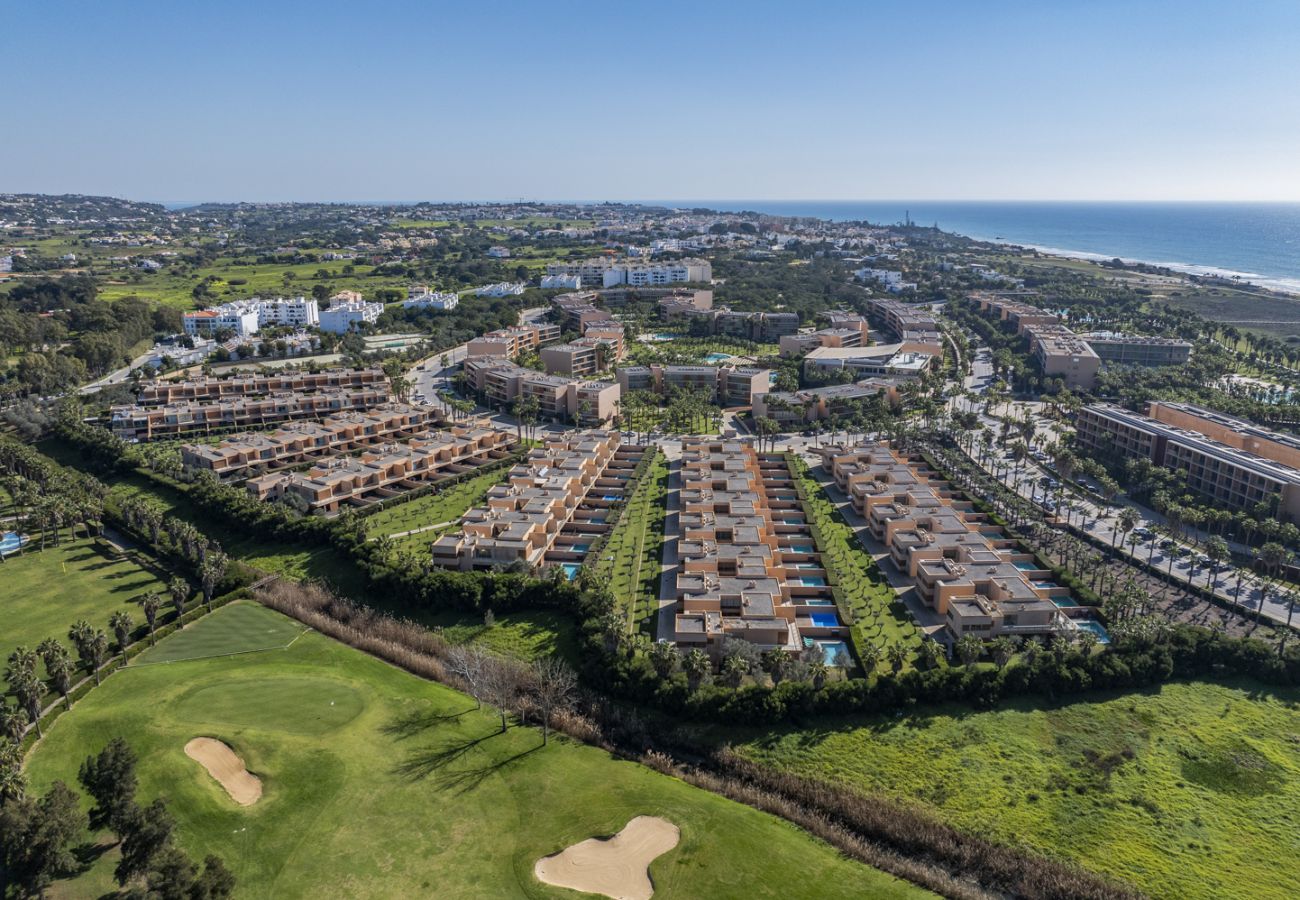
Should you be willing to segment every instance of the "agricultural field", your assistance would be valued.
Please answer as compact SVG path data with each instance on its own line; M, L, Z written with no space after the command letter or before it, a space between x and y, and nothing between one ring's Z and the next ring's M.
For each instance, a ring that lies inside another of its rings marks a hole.
M444 489L372 514L365 520L369 537L375 539L381 536L390 536L395 549L420 554L428 552L428 545L444 532L454 530L465 512L475 506L482 504L489 489L504 480L509 475L510 467L506 466L452 485Z
M725 735L741 753L780 768L922 806L961 828L1122 878L1154 896L1216 900L1296 897L1300 889L1300 691L1276 691L1246 682L1174 684L1143 693L1112 695L1046 708L1023 702L998 711L973 713L964 708L933 708L910 716L820 721L800 730L773 734Z
M117 611L127 611L138 624L143 620L138 603L149 590L165 597L168 574L139 553L123 554L101 539L80 537L74 540L65 534L59 546L48 544L42 552L34 543L20 555L9 556L0 566L0 659L6 659L17 645L33 648L44 639L52 636L66 643L69 627L81 618L108 632L108 618Z
M219 854L237 876L239 897L394 896L560 897L573 895L543 886L532 873L536 860L593 836L613 834L638 815L660 816L681 828L681 842L649 865L656 897L919 897L931 895L854 862L778 819L558 736L545 748L537 730L518 726L500 734L496 716L459 693L422 680L310 631L284 649L154 665L132 665L112 676L54 723L27 763L33 787L42 792L57 778L74 785L80 761L116 736L124 737L139 755L139 797L163 797L178 821L178 843L192 855ZM223 741L261 782L261 799L242 807L183 748L197 736ZM113 891L110 872L118 855L102 835L88 835L87 869L75 878L52 886L61 898L96 898ZM186 631L216 627L238 607L219 610ZM248 639L232 632L226 652Z

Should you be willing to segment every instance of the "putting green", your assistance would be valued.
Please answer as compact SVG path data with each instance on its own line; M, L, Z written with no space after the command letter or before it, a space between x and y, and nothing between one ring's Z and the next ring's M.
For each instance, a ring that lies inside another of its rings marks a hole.
M475 711L473 700L310 632L284 650L124 668L55 721L27 760L32 790L43 793L56 778L75 785L80 762L118 735L126 739L139 756L139 798L163 797L178 821L178 843L196 859L215 852L235 871L239 898L544 897L573 896L539 883L534 874L535 861L592 836L615 833L637 815L659 816L680 828L682 842L649 865L656 898L912 898L932 895L849 860L787 823L590 747L557 737L543 748L538 730L514 726L503 735L492 711ZM237 806L218 783L184 753L185 744L199 735L223 741L263 783L263 797L253 806ZM52 885L52 896L88 899L112 893L117 850L109 850L75 878Z

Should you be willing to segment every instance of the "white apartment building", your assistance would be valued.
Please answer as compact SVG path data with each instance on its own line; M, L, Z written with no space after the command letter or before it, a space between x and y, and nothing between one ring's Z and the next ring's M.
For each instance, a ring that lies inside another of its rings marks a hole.
M654 286L688 282L708 282L712 280L711 265L707 260L689 259L660 263L629 263L610 267L603 274L603 286L608 288L620 285L639 286Z
M259 328L270 325L283 325L298 328L312 327L319 325L319 307L317 299L300 296L295 298L282 298L266 299L254 298L250 301L258 315Z
M248 336L256 334L259 328L258 313L251 309L218 307L213 309L184 313L182 319L185 333L191 336L209 336L219 331L228 330L239 336Z
M448 311L455 309L458 303L458 295L454 293L430 292L426 289L422 292L412 291L408 293L408 298L401 303L404 309L430 309Z
M892 293L899 293L917 288L915 283L903 281L903 274L899 271L866 267L853 273L862 281L873 281L879 284Z
M508 248L500 246L494 246L488 249L487 254L490 257L502 259L511 257L511 252Z
M562 274L550 275L548 274L541 277L540 286L543 289L554 289L577 290L582 287L582 277L578 274Z
M500 283L486 285L475 289L475 295L482 297L498 297L517 296L522 294L526 286L522 283L514 283L502 282Z
M183 323L186 333L191 335L210 334L217 330L228 329L241 336L256 335L260 328L275 325L303 328L319 325L318 303L315 298L295 297L264 299L256 297L222 304L209 310L187 313L183 314Z
M342 303L338 303L321 312L319 326L321 330L334 333L345 333L353 328L376 321L384 309L383 304L360 301L347 301Z

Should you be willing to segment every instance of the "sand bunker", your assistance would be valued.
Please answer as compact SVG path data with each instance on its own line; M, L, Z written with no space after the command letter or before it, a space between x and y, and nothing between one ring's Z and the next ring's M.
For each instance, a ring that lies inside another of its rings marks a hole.
M592 838L573 845L557 854L539 859L535 865L535 876L544 883L579 891L600 894L618 900L649 900L654 891L647 868L652 861L678 844L681 833L676 825L659 817L639 816L634 818L617 834L607 840Z
M262 796L262 783L260 779L247 771L242 760L229 746L218 740L205 737L197 737L188 742L184 749L187 755L201 764L215 780L219 782L233 800L242 806L249 806L257 802Z

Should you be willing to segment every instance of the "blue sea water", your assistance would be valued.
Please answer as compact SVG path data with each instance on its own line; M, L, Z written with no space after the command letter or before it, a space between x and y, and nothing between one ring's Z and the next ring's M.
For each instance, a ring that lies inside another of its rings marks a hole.
M666 201L676 207L707 207L724 211L748 210L777 215L814 217L838 221L859 220L886 225L910 221L983 240L994 240L1034 247L1048 252L1090 259L1119 259L1151 263L1186 272L1236 277L1263 286L1300 293L1300 203L1204 203L845 201Z

